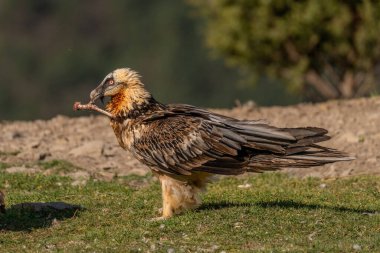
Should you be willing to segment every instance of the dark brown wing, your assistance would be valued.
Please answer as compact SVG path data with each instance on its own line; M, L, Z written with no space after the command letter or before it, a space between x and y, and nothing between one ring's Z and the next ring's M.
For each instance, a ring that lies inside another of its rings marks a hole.
M132 150L139 159L148 165L167 173L189 175L193 171L201 171L219 174L240 174L246 171L259 172L267 170L275 170L287 167L305 167L316 166L338 161L353 160L341 152L320 146L315 144L330 139L325 129L313 127L297 128L277 128L266 124L261 121L239 120L210 112L202 109L187 105L168 105L166 109L145 117L142 121L141 131L135 139Z
M135 138L132 150L138 158L149 166L153 167L167 173L176 174L189 175L194 169L216 173L227 174L239 174L248 163L245 159L239 158L238 153L246 142L245 139L229 130L221 128L209 121L196 117L191 117L183 115L172 115L164 117L149 117L145 122L138 137Z

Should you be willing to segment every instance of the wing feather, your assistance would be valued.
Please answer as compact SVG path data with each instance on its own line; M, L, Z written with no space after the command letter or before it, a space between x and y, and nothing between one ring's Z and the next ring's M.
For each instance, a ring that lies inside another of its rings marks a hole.
M216 167L228 174L234 174L239 172L226 172L228 170L241 170L246 164L232 158L227 159L226 157L238 156L238 152L247 141L242 137L228 129L215 126L212 122L201 118L189 117L181 115L174 116L170 113L168 117L163 117L160 113L160 117L149 117L149 120L144 121L144 127L140 128L141 133L135 138L132 148L141 158L142 161L146 160L148 165L167 173L172 173L184 175L188 175L193 170L202 170L207 163L208 168Z
M231 175L240 174L246 171L259 172L280 169L284 167L303 167L314 166L342 159L343 154L328 150L315 144L330 139L325 129L312 127L300 128L276 128L261 121L249 120L240 120L209 112L202 109L187 105L167 105L163 111L156 111L146 116L134 125L136 133L130 148L138 159L154 169L167 173L179 175L189 175L194 171L201 171L213 173ZM317 149L316 154L312 153L311 148ZM329 158L321 159L325 156Z

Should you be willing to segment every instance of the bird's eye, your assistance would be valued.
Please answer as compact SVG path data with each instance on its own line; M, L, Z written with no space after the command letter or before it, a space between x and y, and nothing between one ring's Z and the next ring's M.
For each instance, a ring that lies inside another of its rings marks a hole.
M108 84L109 86L114 84L114 80L112 79L111 78L108 82Z

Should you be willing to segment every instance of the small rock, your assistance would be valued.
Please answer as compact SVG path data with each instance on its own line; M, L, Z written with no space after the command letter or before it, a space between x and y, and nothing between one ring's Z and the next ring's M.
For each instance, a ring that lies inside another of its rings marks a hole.
M169 248L167 251L167 253L174 253L176 251L172 248Z
M45 248L51 250L55 248L56 246L53 244L47 244L46 243Z
M66 175L73 179L78 180L88 180L90 178L90 174L88 172L84 171L75 171L77 172L73 172Z
M323 189L327 187L328 186L324 183L320 184L319 187Z
M234 224L234 228L241 228L243 225L243 223L241 222L237 222Z
M33 174L39 172L40 172L40 170L35 168L34 168L20 167L14 166L16 167L10 167L6 169L5 168L5 172L13 174L11 173L20 173Z
M239 185L238 184L238 188L243 188L244 189L249 188L253 185L252 184L246 183L247 184Z
M316 232L314 232L308 235L308 239L309 241L313 241L314 236L318 233Z
M95 174L95 178L103 180L109 182L113 180L115 176L115 173L111 172L104 171L100 171Z
M370 216L379 215L379 213L377 212L363 212L362 215L366 215Z
M220 248L218 245L212 245L210 249L211 252L213 252Z
M87 181L88 180L76 180L72 182L71 185L74 186L81 186L86 185Z
M359 245L357 244L354 244L353 247L354 250L359 251L363 248Z

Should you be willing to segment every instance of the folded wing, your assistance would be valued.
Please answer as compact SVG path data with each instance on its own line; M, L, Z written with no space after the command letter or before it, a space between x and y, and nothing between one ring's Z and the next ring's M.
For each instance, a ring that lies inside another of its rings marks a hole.
M195 171L202 171L212 173L230 175L243 173L247 171L257 172L280 169L286 167L307 167L321 165L332 162L352 159L341 152L320 146L315 143L330 139L325 129L313 127L299 128L277 128L259 121L242 121L216 114L189 105L170 105L169 109L146 117L141 123L141 131L135 138L132 150L140 161L155 169L169 174L188 175Z

